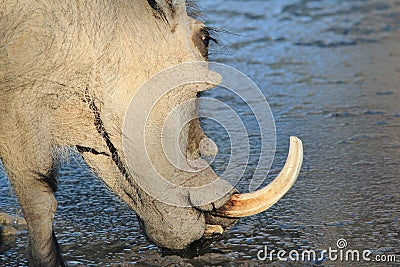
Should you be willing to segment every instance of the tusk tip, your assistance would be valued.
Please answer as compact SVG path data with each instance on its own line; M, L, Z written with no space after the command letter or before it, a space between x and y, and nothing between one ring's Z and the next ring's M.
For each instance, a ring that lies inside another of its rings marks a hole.
M298 138L294 136L290 136L290 144L289 153L285 165L279 174L270 184L263 188L254 192L243 194L233 194L228 202L220 209L216 211L216 215L235 218L250 216L262 212L266 210L274 204L286 194L294 184L299 174L302 165L303 157L303 150L302 141Z

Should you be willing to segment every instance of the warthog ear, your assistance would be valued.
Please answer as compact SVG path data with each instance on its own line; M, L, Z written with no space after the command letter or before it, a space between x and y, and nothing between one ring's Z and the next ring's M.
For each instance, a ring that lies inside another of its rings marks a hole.
M160 0L147 0L148 3L153 10L157 13L155 17L160 18L161 18L168 23L169 23L168 18L174 19L177 14L181 12L179 11L184 11L183 14L187 15L187 8L188 6L190 10L197 9L194 4L190 1L186 1Z
M158 5L157 1L153 0L147 0L148 4L156 11L158 11L162 8Z
M147 0L148 3L154 11L155 11L166 21L168 21L165 14L163 9L162 8L157 2L156 0Z

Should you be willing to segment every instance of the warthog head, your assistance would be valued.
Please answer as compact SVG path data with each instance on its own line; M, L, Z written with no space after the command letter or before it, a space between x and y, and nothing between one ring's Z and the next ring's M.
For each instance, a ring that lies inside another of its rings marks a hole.
M18 176L24 172L23 163L32 173L47 174L54 164L53 148L57 146L75 146L87 163L107 185L114 192L135 210L143 223L146 233L155 244L171 249L182 249L200 238L221 234L239 218L262 212L281 198L292 186L298 175L302 159L301 142L293 136L288 160L282 172L270 185L253 193L239 194L220 178L201 160L201 156L217 154L216 146L207 139L200 126L196 103L189 101L197 98L198 93L217 85L221 76L207 68L208 46L212 39L204 24L193 18L191 5L182 0L88 1L27 1L23 3L6 0L1 14L0 27L1 40L0 55L1 102L0 131L4 136L0 142L0 154L27 217L31 212L32 202L25 201L28 189L20 185ZM184 71L164 72L173 66L197 61L196 69L190 69L196 82L182 84L154 97L157 87L164 81L184 79L191 73ZM142 181L154 179L157 174L163 181L172 184L174 189L151 185L165 194L166 200L142 185ZM15 149L9 141L17 134L25 141ZM55 190L54 178L48 174L43 186ZM160 72L169 74L153 84L147 82ZM174 188L185 188L174 196L179 203L174 203L168 196L177 192ZM45 190L38 190L37 198L46 197ZM206 191L190 190L209 186ZM31 238L35 233L30 226ZM19 157L20 163L12 158ZM176 139L169 143L169 137Z

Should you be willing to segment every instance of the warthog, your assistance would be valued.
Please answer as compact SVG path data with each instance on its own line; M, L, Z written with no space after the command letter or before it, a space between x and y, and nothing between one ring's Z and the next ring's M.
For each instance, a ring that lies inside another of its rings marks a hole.
M155 198L138 185L137 175L146 178L146 172L136 172L127 167L122 132L124 117L132 98L143 83L156 73L179 63L195 61L207 62L208 44L212 38L204 25L191 16L187 2L179 0L147 0L62 1L46 0L40 1L28 0L22 1L0 0L0 157L23 210L29 230L29 265L34 266L65 266L52 226L56 207L54 193L57 189L56 170L61 155L56 148L71 147L80 153L91 169L104 181L106 185L130 206L140 218L149 239L159 246L171 249L182 249L203 237L224 232L240 217L251 215L265 210L281 198L296 180L302 160L301 142L295 137L291 138L291 147L286 165L281 173L270 185L253 193L241 194L234 190L227 192L218 192L221 188L217 186L212 194L222 196L207 205L197 205L188 198L189 206L172 205ZM182 182L185 186L206 184L219 179L209 166L195 173L175 168L163 153L158 134L150 135L149 143L154 144L152 156L166 179ZM206 149L199 145L206 138L197 119L193 120L181 129L179 144L186 158L198 158L203 154L216 153L215 149ZM158 125L168 113L166 107L197 97L198 92L209 89L210 85L198 83L172 91L159 101L174 99L171 103L165 102L152 111L149 124ZM196 113L196 106L191 106L187 113ZM139 102L137 110L146 109Z

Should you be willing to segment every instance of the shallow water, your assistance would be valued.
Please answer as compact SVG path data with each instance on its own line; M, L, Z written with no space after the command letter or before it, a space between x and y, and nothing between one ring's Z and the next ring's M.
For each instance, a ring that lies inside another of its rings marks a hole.
M71 265L100 266L121 263L140 263L149 262L155 265L182 263L197 265L261 265L269 262L257 260L257 252L266 245L271 249L297 250L337 248L336 241L340 238L347 239L348 249L371 250L374 255L399 255L396 260L400 263L400 87L400 1L342 0L302 1L298 0L268 1L203 1L197 1L205 10L209 24L225 31L216 33L220 45L213 46L210 60L226 63L246 73L259 85L271 106L277 129L277 154L270 174L273 178L283 165L286 156L289 134L302 138L304 145L304 162L300 177L292 190L266 213L241 220L222 240L213 243L204 254L194 257L168 255L145 239L134 213L111 194L98 179L94 178L79 160L70 159L60 170L60 185L57 197L59 202L55 227L58 238ZM24 255L27 237L23 230L15 240L3 240L0 246L0 266L22 266L26 263ZM0 179L0 212L18 213L19 209L3 175ZM302 262L298 265L317 264L324 266L390 266L390 263L366 262L336 262L325 259L320 262ZM209 135L220 147L221 155L230 153L224 145L225 137L210 123L204 120L204 125ZM222 89L206 93L235 106L235 99L228 97ZM252 148L257 154L257 129L253 129L255 134ZM216 160L225 161L223 155Z

